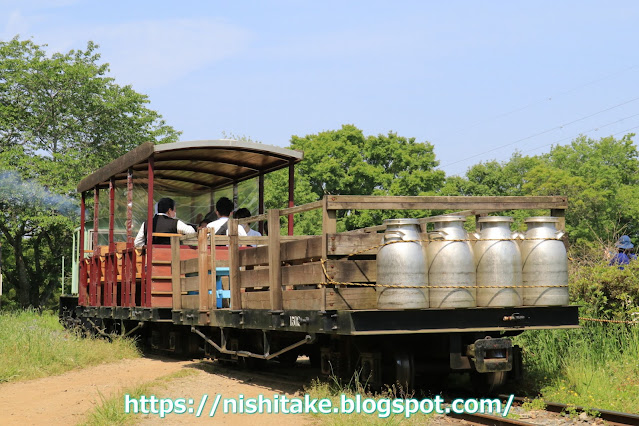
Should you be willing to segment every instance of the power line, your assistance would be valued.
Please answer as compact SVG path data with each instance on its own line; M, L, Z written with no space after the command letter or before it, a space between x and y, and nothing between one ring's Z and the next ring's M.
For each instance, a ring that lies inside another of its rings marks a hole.
M486 154L518 143L554 131L584 120L619 107L639 100L639 96L632 99L613 106L596 112L587 116L565 123L543 131L517 140L477 154L440 166L442 167L446 167L466 161Z
M639 112L638 114L634 114L609 123L604 124L591 129L584 132L582 132L586 134L590 132L597 131L602 128L621 122L627 119L639 116ZM563 138L548 144L542 145L532 149L521 152L526 153L530 152L553 145L557 144L560 142L573 138L573 136L568 136L570 137ZM613 136L630 131L636 129L638 126L613 134Z
M632 65L632 66L625 68L604 76L566 90L558 93L558 95L548 96L528 104L483 120L481 120L470 125L452 132L451 134L458 134L475 127L486 122L496 120L527 109L538 104L551 101L557 97L574 92L582 88L608 79L638 67L638 65Z

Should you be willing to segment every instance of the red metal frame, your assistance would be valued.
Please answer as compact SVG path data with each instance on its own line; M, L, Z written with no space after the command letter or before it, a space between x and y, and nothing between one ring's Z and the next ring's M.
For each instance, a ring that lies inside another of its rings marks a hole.
M152 244L153 225L154 183L154 158L152 155L148 160L148 198L147 215L146 228L147 232L146 257L145 267L146 273L146 279L143 283L142 294L142 306L151 307L152 272L153 245Z
M133 169L129 168L127 172L127 208L126 231L126 248L122 253L121 286L120 290L121 294L120 300L122 306L134 306L135 298L131 296L131 290L135 288L136 272L134 241L132 235L132 216L133 194Z
M85 234L85 202L86 192L81 192L80 221L79 250L79 256L78 260L79 264L79 274L78 289L79 299L78 301L79 305L84 306L88 305L87 283L87 265L84 256Z
M101 301L99 295L99 284L101 277L101 265L99 248L98 243L98 235L99 219L98 215L99 199L99 189L96 185L94 189L94 205L93 250L93 254L90 261L90 271L89 294L89 304L96 307Z
M105 257L105 273L104 306L115 306L117 301L117 262L116 247L114 239L114 222L115 200L115 178L111 177L109 184L109 220L108 243L108 252Z

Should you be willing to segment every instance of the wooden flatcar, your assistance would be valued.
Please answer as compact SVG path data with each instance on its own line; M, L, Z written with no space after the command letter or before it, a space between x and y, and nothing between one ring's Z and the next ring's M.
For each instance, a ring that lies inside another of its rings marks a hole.
M576 306L538 306L419 309L377 309L378 290L385 285L376 281L376 254L383 241L383 226L337 233L337 212L341 210L454 210L463 215L479 215L487 212L520 209L547 209L562 220L567 204L564 197L417 197L328 195L314 203L294 206L294 165L303 160L302 152L256 143L228 140L216 140L161 144L145 143L82 180L77 189L82 195L77 298L62 297L61 303L77 322L98 331L136 334L153 348L196 356L203 345L209 357L252 364L272 359L291 364L303 353L325 373L347 378L354 374L373 386L398 382L411 387L425 381L440 380L452 372L471 372L482 389L503 385L508 370L513 377L521 374L521 355L509 338L525 330L578 327L578 312ZM238 208L249 204L254 214L251 218L229 219L228 236L215 235L204 228L196 236L170 235L171 245L152 245L150 232L145 247L136 249L133 238L141 222L152 220L154 202L164 195L176 198L178 218L195 224L212 209L220 195L228 195ZM264 211L264 175L283 168L289 170L288 207ZM294 214L314 214L322 220L321 235L293 235ZM250 223L268 236L238 237L238 227ZM91 192L93 196L93 231L87 230L86 204ZM419 221L425 234L429 217ZM281 223L286 223L289 232L282 232Z

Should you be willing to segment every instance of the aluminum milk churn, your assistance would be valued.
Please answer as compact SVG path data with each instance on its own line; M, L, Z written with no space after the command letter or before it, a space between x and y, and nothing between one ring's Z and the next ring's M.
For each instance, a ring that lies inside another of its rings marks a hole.
M428 286L428 279L425 260L420 239L420 228L417 219L389 219L384 221L386 228L384 235L384 243L392 243L381 247L377 255L377 284L408 286ZM428 288L400 288L378 287L378 309L420 309L429 307Z
M544 306L549 305L567 305L569 301L567 255L564 244L559 238L563 235L563 232L556 230L556 223L560 220L556 217L543 216L526 218L525 222L528 228L521 247L522 263L523 299L524 305ZM567 287L547 287L562 285Z
M434 232L428 234L430 241L427 248L428 274L430 286L430 307L438 308L476 307L476 275L474 258L467 234L463 227L465 219L463 216L443 216L434 221ZM434 288L439 286L443 288Z
M474 246L474 255L476 264L477 298L477 306L490 306L499 307L523 305L522 298L522 264L521 255L518 245L513 239L513 234L510 229L510 225L513 221L512 217L496 216L483 217L478 220L480 227L480 234L475 234L478 239ZM495 287L495 286L504 288L481 288L482 286Z

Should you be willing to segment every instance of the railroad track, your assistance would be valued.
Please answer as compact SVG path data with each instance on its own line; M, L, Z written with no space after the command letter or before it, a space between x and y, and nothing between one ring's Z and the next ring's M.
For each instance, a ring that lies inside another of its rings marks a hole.
M501 417L492 415L480 414L461 414L451 413L446 416L467 421L476 424L503 426L508 425L532 425L539 424L526 421ZM609 425L639 425L639 415L635 414L618 412L600 409L590 409L599 412L599 418L603 420ZM560 413L568 409L577 413L586 412L587 408L576 406L569 406L565 404L550 402L545 402L546 406L545 411L553 413ZM520 404L525 402L525 398L517 397L513 401ZM507 395L500 395L500 398L509 399Z
M596 411L599 413L599 417L610 425L639 425L639 415L635 414L618 412L607 410L592 408L589 411ZM560 413L568 409L579 413L588 411L588 409L583 407L551 402L545 402L546 406L545 411L556 413ZM520 397L515 397L514 401L521 404L526 400ZM508 398L508 395L500 395L499 398Z

